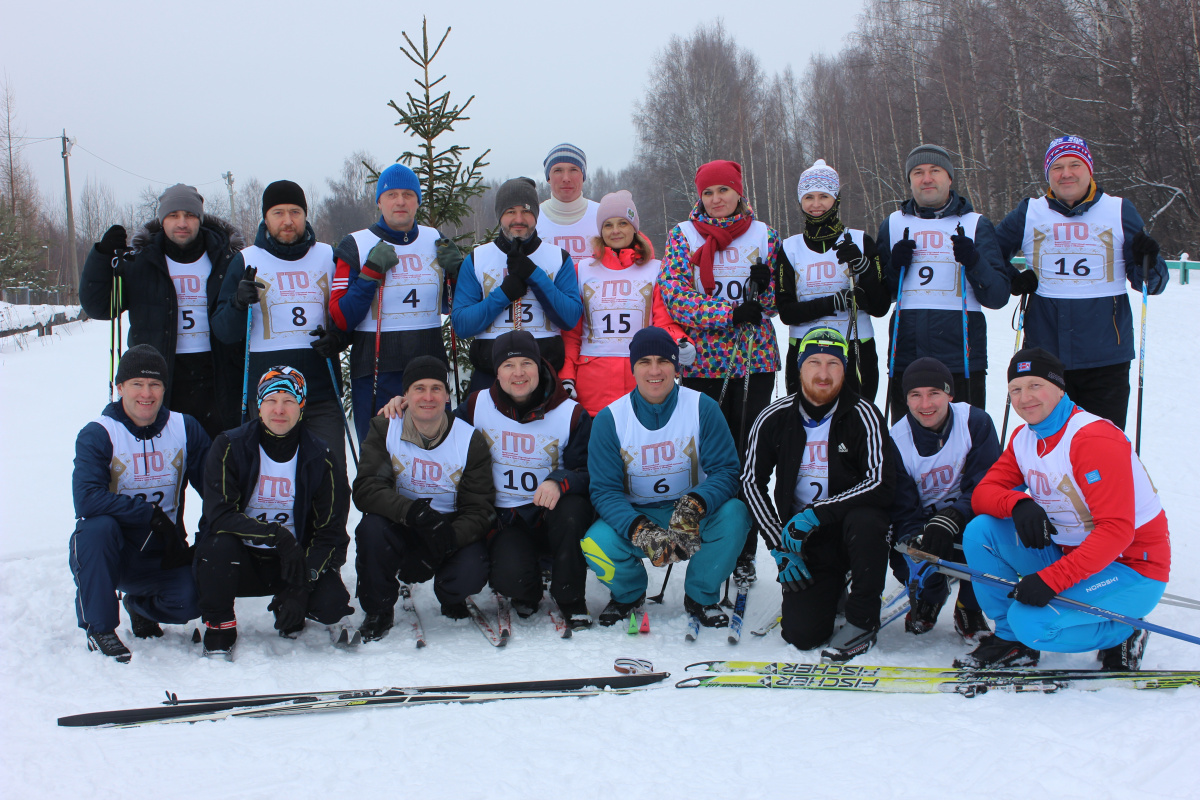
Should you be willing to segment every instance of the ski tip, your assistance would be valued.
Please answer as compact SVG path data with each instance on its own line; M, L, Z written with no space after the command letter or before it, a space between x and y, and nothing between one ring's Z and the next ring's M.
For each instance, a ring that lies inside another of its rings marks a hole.
M614 670L622 674L648 674L654 672L654 667L652 662L644 659L624 658L617 658L614 662Z
M201 643L202 639L199 627L193 629L191 640L193 644L197 644Z
M707 671L710 666L719 663L718 661L702 661L690 664L685 667L685 672L690 671L694 669Z
M416 642L416 648L419 649L426 647L426 641L422 639L418 639Z

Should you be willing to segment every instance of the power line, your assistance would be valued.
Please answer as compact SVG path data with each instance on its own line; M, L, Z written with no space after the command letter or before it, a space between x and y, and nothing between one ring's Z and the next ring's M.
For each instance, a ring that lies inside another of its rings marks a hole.
M94 153L76 142L75 146L91 155L101 161L118 170L147 181L160 184L166 186L175 185L170 182L153 179L147 177L123 168ZM198 184L198 186L204 186L219 182L222 179L217 179L204 183Z

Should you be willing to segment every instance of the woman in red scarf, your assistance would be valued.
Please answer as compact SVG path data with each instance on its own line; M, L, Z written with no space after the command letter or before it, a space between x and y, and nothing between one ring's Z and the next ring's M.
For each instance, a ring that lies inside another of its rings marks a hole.
M781 238L775 230L757 220L743 197L742 167L733 161L713 161L699 167L694 181L699 198L687 221L677 224L670 233L659 282L664 303L673 320L681 325L698 350L694 364L682 367L682 384L717 399L736 438L748 432L757 416L770 402L781 360L771 317L775 316L775 273ZM752 576L756 536L750 536L734 576L744 578ZM743 410L743 380L749 372L749 398ZM743 459L747 450L745 441L737 441Z
M621 190L604 196L599 204L595 221L601 234L592 240L593 257L579 262L577 270L584 311L577 326L563 333L566 357L560 376L567 391L593 416L610 403L633 390L636 384L629 367L629 342L640 329L651 326L665 328L680 345L681 364L695 358L695 349L687 340L682 329L670 319L656 286L661 262L654 258L653 246L640 231L638 213L629 191Z

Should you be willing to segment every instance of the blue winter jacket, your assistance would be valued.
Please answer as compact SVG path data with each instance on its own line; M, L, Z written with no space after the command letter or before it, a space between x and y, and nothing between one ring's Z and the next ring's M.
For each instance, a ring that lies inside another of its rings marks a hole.
M1131 361L1135 354L1132 313L1128 295L1123 293L1111 297L1064 299L1029 296L1024 321L1025 347L1043 347L1057 355L1068 370L1106 366ZM1018 271L1007 262L1021 250L1029 201L1027 197L996 228L997 239L1009 273L1014 276ZM1143 221L1130 200L1122 199L1123 252L1129 284L1136 292L1142 289L1142 264L1135 262L1131 244L1134 235L1144 227ZM1104 195L1103 189L1097 186L1093 198L1069 208L1055 198L1049 198L1049 208L1067 218L1079 216ZM1161 253L1151 271L1148 282L1149 294L1158 295L1165 290L1170 276Z
M148 532L154 505L147 500L111 492L113 446L107 430L98 422L92 421L83 427L77 436L72 483L72 492L76 518L83 519L104 516L113 517L126 532ZM182 521L184 490L188 481L200 492L203 485L203 467L210 445L209 437L193 417L183 414L186 438L187 458L184 487L180 487L177 519ZM109 404L101 414L121 423L151 451L154 447L154 439L166 425L170 412L165 406L159 409L155 422L141 429L129 418L119 400ZM157 542L144 548L148 552L159 552L164 548Z
M626 499L624 482L625 470L611 408L605 408L594 418L588 450L588 472L590 476L592 503L601 518L621 535L629 537L632 524L642 513ZM739 486L740 464L730 429L717 403L706 395L699 397L700 443L700 465L707 478L690 491L701 498L708 512L712 513L730 499L736 497ZM657 405L646 402L635 388L630 394L634 411L640 423L648 429L657 430L666 425L676 408L680 389L677 385L663 402Z
M961 310L904 309L902 305L888 322L890 338L894 329L895 314L900 314L898 340L889 345L896 348L895 373L898 377L912 361L922 357L934 357L946 364L952 373L964 375L963 320ZM978 220L974 242L980 260L966 271L966 276L983 308L1002 309L1009 300L1010 279L1003 262L993 226L985 216ZM973 211L971 203L951 190L949 204L942 210L920 208L911 198L902 205L901 213L913 217L914 228L923 219L959 217ZM968 312L968 334L971 370L982 371L987 369L986 321L983 312ZM890 264L891 242L890 215L880 226L877 238L879 254L892 299L896 300L899 283L899 269Z

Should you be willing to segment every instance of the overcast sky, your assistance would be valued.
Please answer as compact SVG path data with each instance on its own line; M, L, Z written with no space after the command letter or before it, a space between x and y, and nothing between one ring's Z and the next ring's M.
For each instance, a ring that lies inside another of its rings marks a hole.
M641 97L653 59L674 33L685 37L720 17L737 44L754 50L768 76L791 65L799 75L815 52L837 53L854 27L863 0L742 0L727 7L674 0L597 2L390 2L195 2L157 3L12 0L0 29L0 56L5 77L14 94L19 125L30 138L66 134L77 141L70 163L75 199L88 177L108 185L122 202L133 200L148 183L159 189L179 181L197 185L209 202L228 204L220 175L230 169L238 185L255 176L265 183L284 177L321 190L351 152L362 148L386 165L411 145L396 127L390 98L402 105L417 70L399 51L404 30L419 43L422 12L428 14L431 37L454 27L435 65L455 101L475 94L470 120L449 138L478 152L492 148L486 179L540 175L542 159L553 144L568 140L585 149L590 166L617 169L628 164L636 152L631 107ZM62 204L62 162L57 141L29 144L22 152L48 201Z

